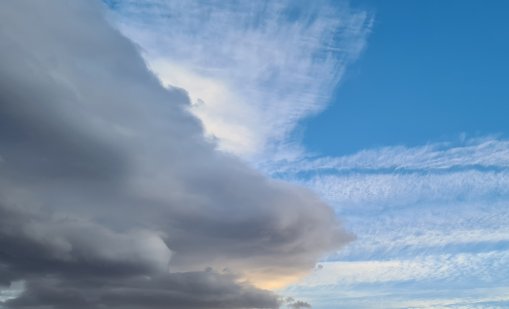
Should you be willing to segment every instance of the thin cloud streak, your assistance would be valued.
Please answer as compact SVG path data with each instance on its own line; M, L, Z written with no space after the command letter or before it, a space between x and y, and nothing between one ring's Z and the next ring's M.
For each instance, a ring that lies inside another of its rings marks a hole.
M507 305L507 298L497 298L495 292L487 291L472 296L468 293L482 285L507 291L509 287L507 268L509 264L509 231L507 227L509 198L509 141L500 138L486 137L475 139L466 139L459 143L439 143L413 147L398 146L364 150L354 154L338 157L320 158L304 157L295 161L268 163L264 166L266 173L310 187L333 205L337 214L343 218L347 227L356 234L357 239L335 254L326 258L312 275L288 289L287 293L304 297L320 308L334 308L338 303L353 308L377 308L382 304L388 308L465 306L469 308L491 306L498 308Z
M439 172L454 169L476 169L480 168L489 169L504 169L509 168L509 141L493 137L484 137L486 138L467 139L459 143L432 143L422 146L411 147L399 146L392 146L363 150L351 155L335 157L303 157L298 160L292 161L268 162L265 167L268 172L274 174L296 174L306 172L340 173L362 171L375 173L391 171L398 172L422 170Z
M467 278L476 278L477 282L494 282L498 277L500 283L504 282L508 283L506 278L507 272L504 266L509 262L509 251L492 251L477 254L463 253L453 255L445 254L431 255L409 259L376 260L364 261L346 261L324 262L320 263L322 268L314 272L306 278L299 282L298 286L308 286L347 285L345 286L386 282L435 280L450 281L463 280Z
M294 161L266 163L262 168L267 173L275 177L297 182L316 191L339 210L354 209L362 206L362 209L378 209L395 208L422 203L454 203L458 201L477 201L503 199L509 197L509 141L487 137L488 138L466 140L460 145L449 143L432 144L418 147L387 147L379 149L369 149L347 156L324 158L304 158Z
M416 203L453 202L460 200L478 201L495 197L509 197L509 171L494 172L490 171L485 172L477 170L463 171L459 172L435 173L424 170L419 172L407 173L377 173L326 175L322 176L318 171L316 176L311 176L309 180L298 180L304 185L320 193L322 197L341 208L355 207L359 205L374 208L397 207Z
M493 308L502 308L509 300L506 292L509 287L508 274L506 266L509 262L509 251L492 251L478 254L461 253L457 254L444 253L435 255L429 255L407 259L395 259L356 261L338 261L321 263L321 268L297 284L287 289L286 293L300 295L309 299L317 306L321 308L334 308L341 305L351 308L404 308L442 308L456 305L462 308L486 308L491 301Z

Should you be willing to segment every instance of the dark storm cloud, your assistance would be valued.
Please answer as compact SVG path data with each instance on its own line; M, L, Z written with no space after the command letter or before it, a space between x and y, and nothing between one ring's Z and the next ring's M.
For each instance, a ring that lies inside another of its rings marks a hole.
M152 308L275 308L279 305L277 298L270 292L260 290L244 283L235 283L235 278L227 274L220 274L209 271L196 272L174 273L159 277L139 277L121 281L99 280L69 280L39 279L33 280L29 283L27 292L19 298L8 302L9 308L47 308L46 306L57 309L80 308L92 309L107 308L137 309Z
M168 267L168 262L171 252L157 234L141 230L125 233L118 233L98 224L78 218L58 217L32 212L24 212L4 206L0 210L0 265L7 266L12 275L17 275L16 279L22 279L26 276L49 273L72 278L81 278L89 275L104 277L121 277L164 272Z
M302 301L296 301L288 305L290 308L297 309L308 308L312 308L312 307L309 303Z
M288 308L297 309L308 308L312 308L312 307L309 303L299 300L295 300L295 299L291 297L287 297L283 302Z
M336 249L350 239L335 219L332 211L312 194L302 188L265 178L237 159L216 151L213 144L204 140L200 123L187 112L188 98L181 89L164 89L147 69L136 48L104 20L100 3L82 0L70 1L38 1L19 0L0 2L0 216L0 284L6 285L15 280L26 282L26 290L21 297L8 303L13 308L193 308L271 308L277 306L277 296L239 281L235 276L202 270L209 266L218 269L229 268L248 277L276 281L282 276L291 276L310 268L316 259L328 251Z

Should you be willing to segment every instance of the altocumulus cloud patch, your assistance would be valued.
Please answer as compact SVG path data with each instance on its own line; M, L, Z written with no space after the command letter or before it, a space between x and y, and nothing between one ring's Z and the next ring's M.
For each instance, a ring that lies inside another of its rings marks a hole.
M216 151L214 145L204 139L201 124L187 110L190 103L184 90L165 89L148 70L133 44L104 21L101 4L85 0L44 2L20 0L0 4L0 168L0 284L6 288L14 282L24 282L24 291L17 297L0 303L7 308L274 308L280 305L279 296L260 288L284 283L309 269L318 257L341 246L352 238L336 220L331 210L313 194L301 187L265 178L234 157Z

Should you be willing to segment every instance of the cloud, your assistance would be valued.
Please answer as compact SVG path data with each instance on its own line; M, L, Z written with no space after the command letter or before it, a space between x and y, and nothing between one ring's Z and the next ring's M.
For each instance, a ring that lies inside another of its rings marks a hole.
M323 175L318 172L307 180L299 180L302 184L318 192L329 201L344 208L351 208L361 205L366 208L374 208L399 207L406 205L420 203L454 202L460 200L477 201L493 197L500 197L509 196L509 172L505 170L499 171L489 171L473 170L449 172L445 173L422 170L424 171L406 172L358 173L348 174L335 174Z
M462 290L456 289L454 287L440 286L440 290L429 288L425 288L412 286L413 289L405 289L404 285L388 286L379 283L378 288L367 289L359 287L345 292L337 291L334 294L326 290L331 288L323 286L320 291L327 291L324 293L319 293L321 298L318 301L320 307L332 309L340 304L345 307L355 309L374 308L372 309L380 308L381 304L385 308L437 308L506 308L509 303L506 287L475 288ZM391 288L394 289L394 294L390 294ZM302 293L309 293L304 290L298 290Z
M509 164L509 141L493 137L486 137L482 138L465 138L459 143L448 142L438 143L432 143L422 146L411 147L399 146L391 146L379 148L362 150L354 154L337 157L303 157L298 161L287 162L283 161L274 163L268 166L268 171L273 173L292 174L314 171L318 171L328 173L339 172L343 173L360 171L374 173L388 171L399 172L423 170L436 172L463 169L495 169L506 168Z
M446 253L425 255L407 258L322 262L323 269L314 272L303 280L288 289L287 293L297 294L311 300L314 306L321 308L333 308L339 304L349 308L379 308L381 304L386 308L448 308L457 306L461 308L485 308L491 304L495 308L500 308L508 302L507 289L509 283L507 279L507 264L509 255L507 251L490 251L481 253L471 254L467 253L455 254Z
M475 254L469 253L451 254L445 253L428 255L407 259L401 258L397 259L358 261L341 261L321 262L323 269L314 272L297 285L304 286L326 286L330 285L351 286L376 283L413 281L422 283L426 281L440 281L449 283L469 279L456 287L466 286L473 287L490 284L502 284L507 283L505 266L509 260L509 251L489 251Z
M507 140L493 136L448 143L437 143L413 147L396 146L364 150L354 154L337 157L303 157L295 161L283 161L265 164L266 172L280 178L296 182L312 188L330 203L357 237L355 241L319 264L323 266L285 292L308 299L318 308L334 308L339 303L349 308L388 308L503 307L507 301L506 292L509 285L507 278L509 231L506 223L509 219L507 210L508 200L508 167L509 149Z
M9 308L53 308L58 309L71 308L126 308L131 309L154 308L279 308L279 300L270 292L259 290L246 283L238 283L230 275L220 274L211 271L173 273L162 276L128 278L123 281L99 278L87 278L87 280L56 280L42 277L30 281L27 287L27 291L18 298L10 300L6 303Z
M313 307L308 303L303 301L296 301L288 305L291 308L296 309L309 308Z
M243 1L168 1L154 0L142 2L110 0L110 4L115 19L121 31L140 45L151 68L165 84L174 85L187 89L192 99L191 111L201 119L208 134L218 138L220 148L253 160L292 156L296 150L290 138L299 121L322 110L326 105L332 92L343 75L347 66L357 58L363 49L371 27L373 17L369 12L352 8L346 1L291 1L287 0L247 2Z
M16 308L158 308L172 306L176 308L272 308L278 305L277 296L243 281L247 279L259 286L279 285L297 277L313 266L316 259L342 246L351 239L325 203L307 189L280 181L268 179L233 156L216 151L216 145L204 138L202 125L189 111L191 107L185 90L162 87L156 77L150 73L134 45L104 21L101 4L89 1L54 1L46 3L22 0L1 3L0 23L0 38L0 180L0 284L7 286L13 282L25 282L25 290L19 297L8 301L6 306ZM174 46L179 47L185 42L174 41ZM219 271L204 271L208 266Z
M19 281L15 282L12 282L8 287L4 287L4 282L0 282L0 305L5 302L9 300L17 298L23 291L25 287L24 286L23 282Z
M482 200L504 198L508 196L508 171L509 145L508 141L491 137L474 139L466 139L459 143L438 143L415 147L396 146L364 150L354 154L337 157L303 157L297 160L268 163L264 165L265 172L276 177L299 183L316 191L327 200L342 209L353 209L362 204L362 208L381 209L402 207L422 203L454 203L460 201L478 202Z
M279 177L297 182L313 189L332 204L338 214L344 217L348 226L357 236L357 241L344 248L335 258L360 259L406 257L441 252L449 252L453 254L464 251L481 251L498 246L504 247L508 240L508 232L504 222L508 220L506 208L509 195L507 159L509 154L507 141L490 137L479 139L467 139L458 144L450 143L432 144L416 147L387 147L380 149L368 149L355 154L334 158L282 163L273 166L272 172Z
M67 215L62 217L50 216L40 213L16 210L3 205L0 209L0 245L4 248L1 253L1 259L11 270L28 275L34 273L43 273L47 271L54 273L63 273L68 276L82 276L87 273L100 273L104 275L121 275L158 273L167 271L171 255L170 251L159 235L151 231L131 231L124 233L119 233L99 224L79 218L71 218Z

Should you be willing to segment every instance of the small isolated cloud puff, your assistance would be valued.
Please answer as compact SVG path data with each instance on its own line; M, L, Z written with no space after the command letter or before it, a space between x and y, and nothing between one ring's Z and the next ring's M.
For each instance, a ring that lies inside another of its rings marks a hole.
M5 303L8 308L274 308L280 304L276 295L243 282L246 277L259 284L281 282L294 277L311 268L317 258L340 247L351 238L336 220L333 212L312 193L300 187L265 178L235 158L216 151L214 145L204 139L201 124L187 111L189 101L184 91L164 88L148 70L133 44L104 21L101 4L84 0L47 2L20 0L0 4L0 85L0 263L0 285L8 287L12 282L25 282L25 290L20 296ZM219 269L228 268L241 276L202 270L208 267Z
M285 300L286 306L287 308L296 309L308 308L312 308L312 307L309 303L299 300L295 300L295 299L291 297L287 297Z

